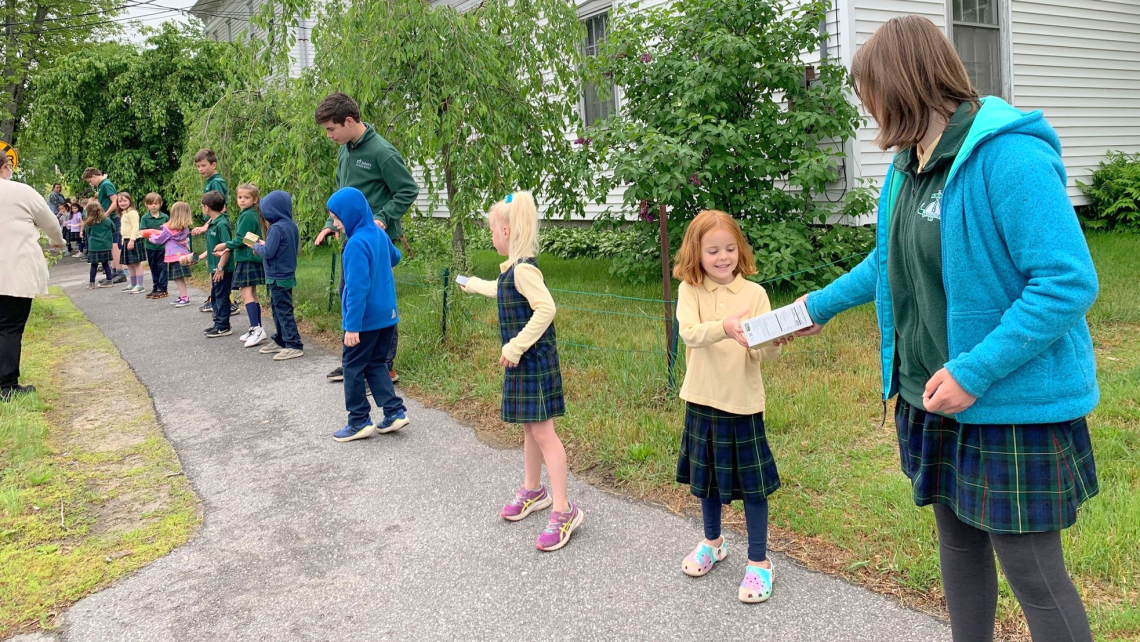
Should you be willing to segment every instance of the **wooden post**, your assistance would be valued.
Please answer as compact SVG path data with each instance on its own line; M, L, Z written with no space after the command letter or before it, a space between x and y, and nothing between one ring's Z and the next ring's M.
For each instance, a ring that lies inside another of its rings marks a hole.
M671 294L671 277L669 247L669 242L666 204L659 204L659 227L661 250L662 281L664 308L665 333L667 349L673 333L673 314ZM670 352L670 362L674 358Z

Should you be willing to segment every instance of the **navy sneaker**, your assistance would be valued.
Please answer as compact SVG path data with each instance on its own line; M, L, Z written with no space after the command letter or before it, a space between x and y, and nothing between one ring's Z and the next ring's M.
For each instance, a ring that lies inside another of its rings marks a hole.
M333 434L334 441L345 442L370 437L375 430L375 426L371 422L362 426L356 426L348 425Z
M411 422L406 417L404 410L400 410L394 416L386 416L382 423L376 428L376 432L380 434L384 434L396 431L408 425Z

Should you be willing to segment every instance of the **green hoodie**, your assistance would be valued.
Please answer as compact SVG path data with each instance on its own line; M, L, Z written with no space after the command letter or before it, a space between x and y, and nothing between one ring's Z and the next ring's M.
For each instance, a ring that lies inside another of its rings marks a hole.
M261 262L262 258L254 253L251 247L246 246L243 240L246 234L251 232L255 234L263 241L265 236L260 225L260 218L257 211L250 207L241 211L238 215L234 237L225 244L232 251L233 261L238 262Z
M941 198L955 159L967 138L977 112L969 102L963 102L952 116L922 171L918 172L918 155L915 148L902 149L894 159L895 180L903 181L891 215L888 246L888 277L893 297L892 304L897 340L896 360L898 365L899 391L905 401L918 408L923 408L922 397L928 380L949 361L947 321L947 301L943 283L941 224Z
M396 149L387 141L376 133L371 125L366 125L366 130L359 140L342 145L339 150L336 172L336 188L354 187L363 193L372 211L374 219L383 222L390 239L397 240L402 236L402 217L418 196L419 187ZM330 216L324 227L334 229Z

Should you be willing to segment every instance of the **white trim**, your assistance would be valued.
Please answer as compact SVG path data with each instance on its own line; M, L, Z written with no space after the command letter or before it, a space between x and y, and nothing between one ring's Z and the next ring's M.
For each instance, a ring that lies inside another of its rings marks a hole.
M994 10L998 20L996 27L999 34L999 71L1001 75L1000 86L1001 97L1013 105L1013 75L1012 52L1012 0L991 0L997 4ZM954 40L954 25L953 6L954 0L946 0L945 4L946 14L946 34L953 46ZM978 24L977 27L995 27L995 25Z

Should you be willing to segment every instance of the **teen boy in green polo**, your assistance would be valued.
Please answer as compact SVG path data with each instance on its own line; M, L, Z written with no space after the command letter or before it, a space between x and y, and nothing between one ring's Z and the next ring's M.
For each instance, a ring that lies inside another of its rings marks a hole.
M340 145L336 171L336 188L354 187L363 193L371 208L376 225L385 231L395 244L402 238L402 217L418 196L419 187L397 150L374 130L372 126L362 122L358 104L349 96L341 92L336 92L326 97L316 109L315 121L324 128L328 137ZM388 352L389 374L393 381L399 381L393 366L398 342L398 331L394 329ZM331 215L314 243L319 245L335 231ZM339 367L327 375L328 381L343 381L343 369Z

